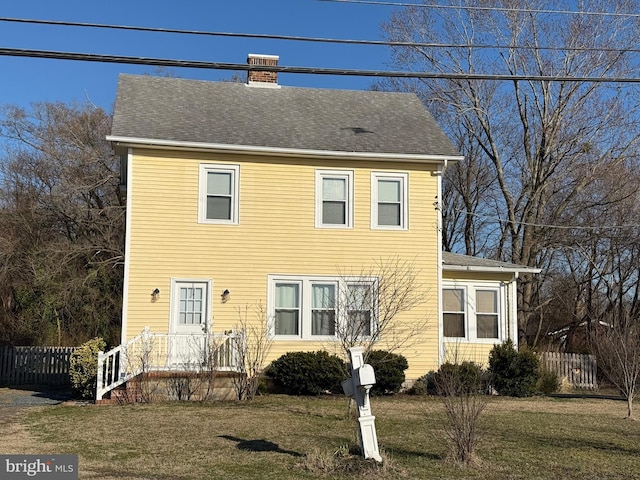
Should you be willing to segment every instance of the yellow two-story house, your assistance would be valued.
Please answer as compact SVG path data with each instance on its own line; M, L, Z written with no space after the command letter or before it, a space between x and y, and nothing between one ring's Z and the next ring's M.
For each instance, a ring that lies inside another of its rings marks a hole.
M229 331L238 325L240 316L263 327L272 342L270 360L290 351L332 349L356 323L361 336L373 335L382 319L377 298L383 275L410 271L409 290L419 289L418 301L394 313L394 328L381 333L380 349L393 343L409 362L407 378L412 380L439 366L453 346L486 358L487 347L507 338L516 338L515 278L521 267L448 254L444 262L441 251L440 224L441 174L448 164L462 158L417 97L407 93L281 87L274 72L249 71L247 83L198 81L185 79L124 75L120 76L110 140L122 158L123 191L127 207L122 339L123 345L145 330L172 334ZM277 57L251 55L248 62L260 65L277 64ZM411 339L391 338L409 334Z

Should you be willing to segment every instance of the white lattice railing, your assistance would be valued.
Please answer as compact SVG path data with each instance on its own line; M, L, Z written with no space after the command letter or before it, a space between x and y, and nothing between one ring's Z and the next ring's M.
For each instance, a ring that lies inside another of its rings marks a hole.
M105 394L139 374L152 372L165 371L199 372L208 370L227 371L238 371L239 363L238 347L243 343L244 332L233 332L221 334L196 334L152 333L147 326L142 333L107 352L99 352L97 378L96 399L101 400Z

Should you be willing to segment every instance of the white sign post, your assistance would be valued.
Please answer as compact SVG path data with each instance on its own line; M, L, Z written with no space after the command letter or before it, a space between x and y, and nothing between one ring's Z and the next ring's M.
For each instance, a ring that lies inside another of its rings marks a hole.
M365 459L373 458L378 462L383 462L379 452L378 444L375 426L375 416L371 415L371 410L369 398L369 392L372 386L376 383L374 370L372 366L363 362L363 347L354 347L349 349L352 376L350 378L342 382L343 391L348 397L355 398L358 410L359 437L362 452Z

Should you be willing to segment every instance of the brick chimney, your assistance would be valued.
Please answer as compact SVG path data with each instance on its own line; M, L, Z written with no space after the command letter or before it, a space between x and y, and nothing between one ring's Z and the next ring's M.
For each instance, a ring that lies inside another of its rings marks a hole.
M269 86L278 87L277 72L263 71L257 71L249 69L248 72L248 79L247 83L250 85L263 86ZM274 55L254 54L249 54L247 60L248 65L267 66L278 66L279 56Z

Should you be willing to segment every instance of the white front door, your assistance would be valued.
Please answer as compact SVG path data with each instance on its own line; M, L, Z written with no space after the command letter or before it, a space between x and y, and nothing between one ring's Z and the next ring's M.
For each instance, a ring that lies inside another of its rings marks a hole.
M172 293L171 318L170 326L171 340L169 346L169 359L170 366L182 366L187 369L197 368L203 364L207 357L206 349L207 345L206 338L209 329L211 281L180 281L176 280L173 284Z

